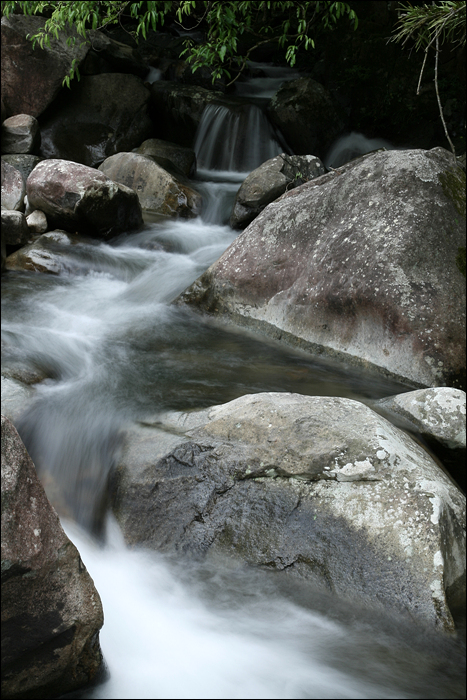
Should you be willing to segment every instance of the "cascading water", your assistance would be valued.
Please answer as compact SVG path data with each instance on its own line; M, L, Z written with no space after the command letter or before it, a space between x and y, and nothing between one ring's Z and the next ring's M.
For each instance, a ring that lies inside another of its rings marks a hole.
M253 150L253 142L242 136L241 147L248 150L238 159L231 154L241 148L232 135L242 131L235 117L213 107L203 120L198 187L204 188L206 205L201 219L148 224L139 234L123 235L107 243L89 240L72 245L57 244L55 252L60 275L7 272L2 289L2 374L6 385L16 377L35 377L34 398L16 422L51 499L61 514L100 536L100 544L67 521L63 521L96 584L103 601L105 621L100 640L111 678L100 686L71 697L88 698L463 698L462 650L455 640L443 639L391 618L377 618L362 610L261 571L250 570L232 561L211 561L198 564L127 549L107 509L107 479L119 456L121 434L127 425L163 410L186 410L226 402L244 394L262 391L294 391L302 394L341 396L367 401L403 391L406 387L308 356L195 317L191 312L170 306L170 301L216 260L236 236L225 223L234 193L247 171L282 150L268 135L266 153ZM261 118L245 108L247 130L254 136ZM229 139L219 124L233 132Z
M257 106L250 104L232 104L232 106L213 104L208 105L204 110L195 140L194 148L197 156L198 168L212 170L249 172L265 161L276 156L285 150L277 140L272 127L263 111Z

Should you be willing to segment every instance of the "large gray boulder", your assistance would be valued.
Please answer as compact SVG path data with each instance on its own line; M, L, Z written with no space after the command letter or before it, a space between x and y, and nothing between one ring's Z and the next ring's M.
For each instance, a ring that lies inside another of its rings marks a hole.
M380 152L362 158L288 192L266 207L226 251L178 300L206 312L232 319L237 324L253 327L268 335L306 349L340 357L347 362L375 368L416 387L447 386L465 389L465 279L459 257L465 249L465 175L448 151L438 148L428 151L419 150Z
M189 182L185 180L183 176L176 178L158 164L152 157L140 155L136 153L126 153L122 152L108 158L99 167L100 171L113 180L132 189L137 193L142 209L146 212L168 216L196 217L200 212L202 203L202 196L192 188Z
M342 598L357 600L365 605L396 610L450 630L453 624L447 600L465 589L464 533L465 497L424 450L407 435L358 401L331 397L311 397L294 394L265 393L245 396L225 404L201 411L163 415L130 430L114 480L114 509L127 541L166 552L177 551L193 556L231 555L247 562L318 584Z
M153 135L153 125L148 115L149 92L144 85L142 79L134 75L119 73L108 73L98 75L84 76L56 101L53 111L49 111L41 121L41 146L40 153L44 158L64 159L95 167L107 157L122 151L130 151L140 145L142 141Z
M452 449L466 449L466 392L446 387L428 388L388 397L375 402L375 408L382 409L395 416L399 416L406 420L424 436L435 439L441 443Z
M1 159L1 202L2 208L10 210L24 211L24 197L26 193L26 189L25 180L18 169Z
M319 83L309 77L301 77L283 84L271 100L268 106L268 115L271 121L281 132L289 145L296 154L308 154L312 153L324 158L328 148L345 127L345 123L338 111L329 92Z
M16 430L10 421L2 415L1 461L2 473L2 532L1 539L2 563L2 696L6 698L52 698L77 689L97 678L102 666L102 656L99 643L99 631L103 623L103 613L99 594L75 547L65 534L56 513L48 501L33 464Z
M283 153L266 161L248 175L240 187L235 199L234 205L229 224L235 229L243 229L270 203L276 199L286 191L290 190L326 172L323 164L317 156L310 155L298 156Z
M32 154L36 152L40 144L40 134L38 121L35 117L25 114L20 114L9 118L4 121L2 125L2 133L1 146L2 154Z
M31 41L27 38L27 34L34 35L44 26L46 19L43 17L12 14L9 18L1 17L1 44L2 48L1 77L2 98L8 115L27 114L37 118L53 101L61 90L63 80L68 73L75 59L79 68L88 51L89 45L83 45L83 41L74 28L69 28L60 34L59 39L51 38L50 46L42 49L38 46L33 50ZM72 36L78 39L73 47L66 43Z
M112 180L97 170L83 165L63 160L44 160L37 165L27 180L27 195L31 207L45 213L48 221L53 227L63 228L72 232L81 231L88 235L105 238L140 227L142 223L142 213L137 194L132 190Z

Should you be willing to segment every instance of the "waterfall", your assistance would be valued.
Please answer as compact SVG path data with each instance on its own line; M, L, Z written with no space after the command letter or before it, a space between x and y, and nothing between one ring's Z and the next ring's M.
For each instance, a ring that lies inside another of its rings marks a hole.
M199 168L211 170L249 172L257 167L262 163L284 151L283 147L277 141L272 127L263 111L257 106L250 104L238 104L232 103L232 105L211 104L206 107L202 115L195 140L194 148Z

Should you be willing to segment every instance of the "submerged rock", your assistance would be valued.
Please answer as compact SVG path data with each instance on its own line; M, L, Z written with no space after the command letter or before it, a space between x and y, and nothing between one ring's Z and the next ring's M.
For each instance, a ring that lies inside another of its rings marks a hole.
M16 430L10 421L2 415L2 689L2 696L6 698L53 698L81 687L96 679L102 667L102 655L99 643L99 631L103 623L103 612L99 595L75 547L65 534L56 513L48 501L33 464Z
M375 368L413 386L442 386L465 387L465 279L458 263L459 252L465 245L465 175L449 152L438 148L428 151L419 150L379 152L361 158L288 192L266 207L225 252L178 300L177 304L187 304L214 315L218 315L303 348Z
M202 411L168 414L151 423L135 426L127 435L125 448L114 478L113 507L127 542L168 552L177 551L193 556L233 555L249 564L261 566L317 583L345 599L354 599L371 606L396 609L451 630L453 625L447 598L465 585L465 540L464 535L465 497L430 457L410 437L358 401L348 399L304 396L296 394L265 393L246 396Z

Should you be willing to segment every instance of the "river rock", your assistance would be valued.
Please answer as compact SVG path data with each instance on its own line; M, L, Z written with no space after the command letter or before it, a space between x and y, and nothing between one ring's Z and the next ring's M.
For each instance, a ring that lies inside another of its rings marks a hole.
M52 274L59 274L69 272L77 273L81 267L70 255L70 246L80 242L80 237L60 230L55 230L40 235L31 243L25 245L8 256L5 265L7 270L24 271L31 271Z
M133 47L112 38L104 34L100 31L90 31L91 46L80 70L81 75L88 75L116 73L122 73L133 74L143 78L147 73L148 69L146 64L140 57Z
M288 155L283 153L273 158L268 160L249 174L242 184L237 194L229 224L235 229L243 229L270 203L287 191L325 173L325 168L320 159L312 155L302 156Z
M462 271L461 254L465 249L465 175L448 151L438 148L428 151L419 150L376 152L346 165L288 192L266 207L225 252L178 300L214 315L219 315L288 343L364 366L370 366L414 387L447 386L465 389L465 277Z
M186 182L182 182L165 170L150 157L132 153L119 153L108 158L99 166L99 170L113 180L137 192L142 209L147 212L169 216L196 217L200 211L202 202L201 195L197 192Z
M204 108L213 101L222 99L222 92L209 90L198 86L185 85L170 81L158 81L150 85L151 103L151 114L155 128L155 134L158 138L172 142L191 148L194 141Z
M10 210L24 211L24 198L26 191L25 181L19 171L13 166L1 159L1 202L2 208Z
M32 154L37 150L40 144L40 134L38 121L35 117L25 114L20 114L9 118L4 121L2 125L2 135L1 144L2 154Z
M41 131L42 141L40 153L44 158L64 159L95 167L107 157L122 151L129 151L139 146L141 142L153 135L153 126L148 114L149 92L139 77L128 74L107 73L102 75L83 76L79 82L73 82L71 89L62 93L55 103L53 111L49 111L41 121Z
M27 179L34 168L42 159L38 156L27 154L6 154L2 156L2 160L17 169L23 177L25 184Z
M84 686L97 677L102 665L102 655L99 643L99 631L103 623L103 613L100 598L76 548L64 533L57 515L48 501L33 464L16 430L10 421L2 415L2 548L2 696L6 698L52 698Z
M409 392L385 398L374 403L375 408L383 409L393 415L402 417L410 422L422 435L433 438L452 449L466 449L466 395L464 391L448 388L437 387Z
M26 217L27 225L31 233L36 234L42 234L46 232L48 228L47 218L43 211L35 210Z
M63 160L45 160L37 165L27 180L27 195L31 207L43 211L52 226L75 232L81 231L88 235L105 238L140 227L142 223L142 213L137 194L132 190L119 183L115 182L97 170L83 165Z
M75 59L79 68L88 51L89 45L84 44L74 28L68 28L60 34L58 39L51 38L50 46L42 49L38 46L33 50L31 41L27 38L28 34L33 35L43 28L46 21L44 17L13 14L8 17L1 17L1 28L2 59L1 64L2 96L8 115L27 114L37 118L50 105L61 90L63 80L68 74ZM77 39L75 46L68 46L67 40L73 37Z
M31 233L29 229L25 215L23 212L13 210L1 209L1 220L2 232L5 244L9 246L25 246L31 237Z
M331 144L344 128L346 124L338 112L330 94L321 84L308 77L301 77L283 84L271 100L268 106L268 114L271 121L281 132L288 144L296 154L316 154L322 159Z
M358 401L331 397L311 397L295 394L263 393L240 397L226 404L199 411L164 415L130 430L114 480L114 509L128 543L168 552L177 551L192 556L231 555L250 565L260 566L318 584L342 598L400 611L450 630L453 624L447 600L465 585L464 535L465 497L424 450L403 432Z
M165 162L168 161L179 171L186 177L194 177L196 170L196 156L193 149L182 147L176 144L158 139L148 139L142 143L136 152L141 155L150 156L163 167L165 168Z

